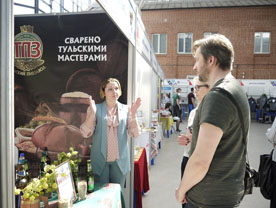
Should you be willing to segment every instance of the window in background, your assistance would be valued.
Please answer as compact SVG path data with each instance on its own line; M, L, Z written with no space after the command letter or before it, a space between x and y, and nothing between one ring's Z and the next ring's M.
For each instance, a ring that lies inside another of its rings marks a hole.
M24 14L33 14L35 13L35 9L33 8L26 7L22 6L14 5L13 9L15 10L13 11L15 15Z
M270 52L270 32L255 32L254 43L254 53L257 54L269 54Z
M55 13L60 13L61 8L60 10L60 4L55 0L52 2L52 12Z
M49 1L47 1L43 0L45 1L40 1L39 3L39 7L40 13L51 13L50 3L47 2Z
M66 2L68 3L64 3L64 10L68 12L68 11L71 12L73 11L73 2Z
M15 15L20 14L35 14L36 10L39 13L52 13L73 12L79 12L84 11L91 7L92 4L95 3L95 0L38 0L38 4L37 5L35 4L36 0L14 0L14 13Z
M79 8L78 3L77 5L74 1L73 3L73 12L78 12L79 10Z
M167 34L153 34L152 37L152 41L154 52L157 54L166 54L167 52Z
M191 54L191 51L193 39L193 33L179 33L178 36L178 53L181 54Z
M35 5L35 0L23 0L25 1L19 0L14 0L14 3L17 3L23 5L34 7Z

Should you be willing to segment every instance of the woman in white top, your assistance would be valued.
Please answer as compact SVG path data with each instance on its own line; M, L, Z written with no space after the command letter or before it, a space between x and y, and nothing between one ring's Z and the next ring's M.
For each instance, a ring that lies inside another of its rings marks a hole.
M178 137L178 144L184 146L184 152L182 161L181 166L181 177L182 179L183 175L189 156L190 147L192 135L192 128L194 117L196 113L198 107L200 103L204 97L209 91L209 87L206 83L199 81L198 77L195 77L193 81L194 81L194 83L195 95L198 101L198 103L197 107L192 110L189 115L188 121L186 134L182 134L179 136ZM186 204L182 204L182 207L184 208Z

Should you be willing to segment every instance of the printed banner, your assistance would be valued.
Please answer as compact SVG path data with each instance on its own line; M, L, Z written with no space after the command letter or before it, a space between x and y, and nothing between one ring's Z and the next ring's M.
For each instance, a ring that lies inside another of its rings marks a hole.
M96 14L79 14L40 16L19 16L15 18L15 40L14 44L15 66L15 142L20 151L31 155L35 160L37 152L40 153L44 146L47 146L51 157L55 157L58 152L67 151L69 147L74 147L84 156L88 156L90 152L88 147L92 143L82 137L79 131L79 127L85 121L90 95L98 103L102 103L99 93L99 89L102 82L111 77L116 78L121 82L122 94L119 101L126 104L127 100L128 54L128 41L106 14L102 13Z

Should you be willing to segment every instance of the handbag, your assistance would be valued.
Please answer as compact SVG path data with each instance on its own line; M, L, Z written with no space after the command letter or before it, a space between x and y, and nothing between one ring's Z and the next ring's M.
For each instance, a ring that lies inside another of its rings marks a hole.
M222 88L216 87L212 89L212 90L220 93L229 98L231 102L235 105L238 111L239 118L241 123L241 127L243 134L243 142L245 146L245 150L244 152L246 156L246 165L245 169L244 186L244 192L243 197L248 194L252 194L253 190L253 187L258 187L259 183L259 174L257 171L250 167L249 161L247 153L247 145L245 131L243 119L241 110L239 106L236 101L230 93L224 89Z
M260 155L260 159L259 170L258 169L260 176L260 191L264 198L269 199L273 198L272 197L273 182L272 169L272 159L273 149L270 154L266 154Z

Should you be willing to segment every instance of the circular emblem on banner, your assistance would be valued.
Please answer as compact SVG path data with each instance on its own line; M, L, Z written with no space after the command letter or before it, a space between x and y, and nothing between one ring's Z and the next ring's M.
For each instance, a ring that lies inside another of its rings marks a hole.
M46 67L41 65L45 64L43 59L42 61L43 49L43 44L39 36L33 32L34 27L30 25L24 25L20 27L21 32L15 36L14 47L15 66L18 70L15 69L15 73L20 74L18 75L31 76L37 74L44 70Z

